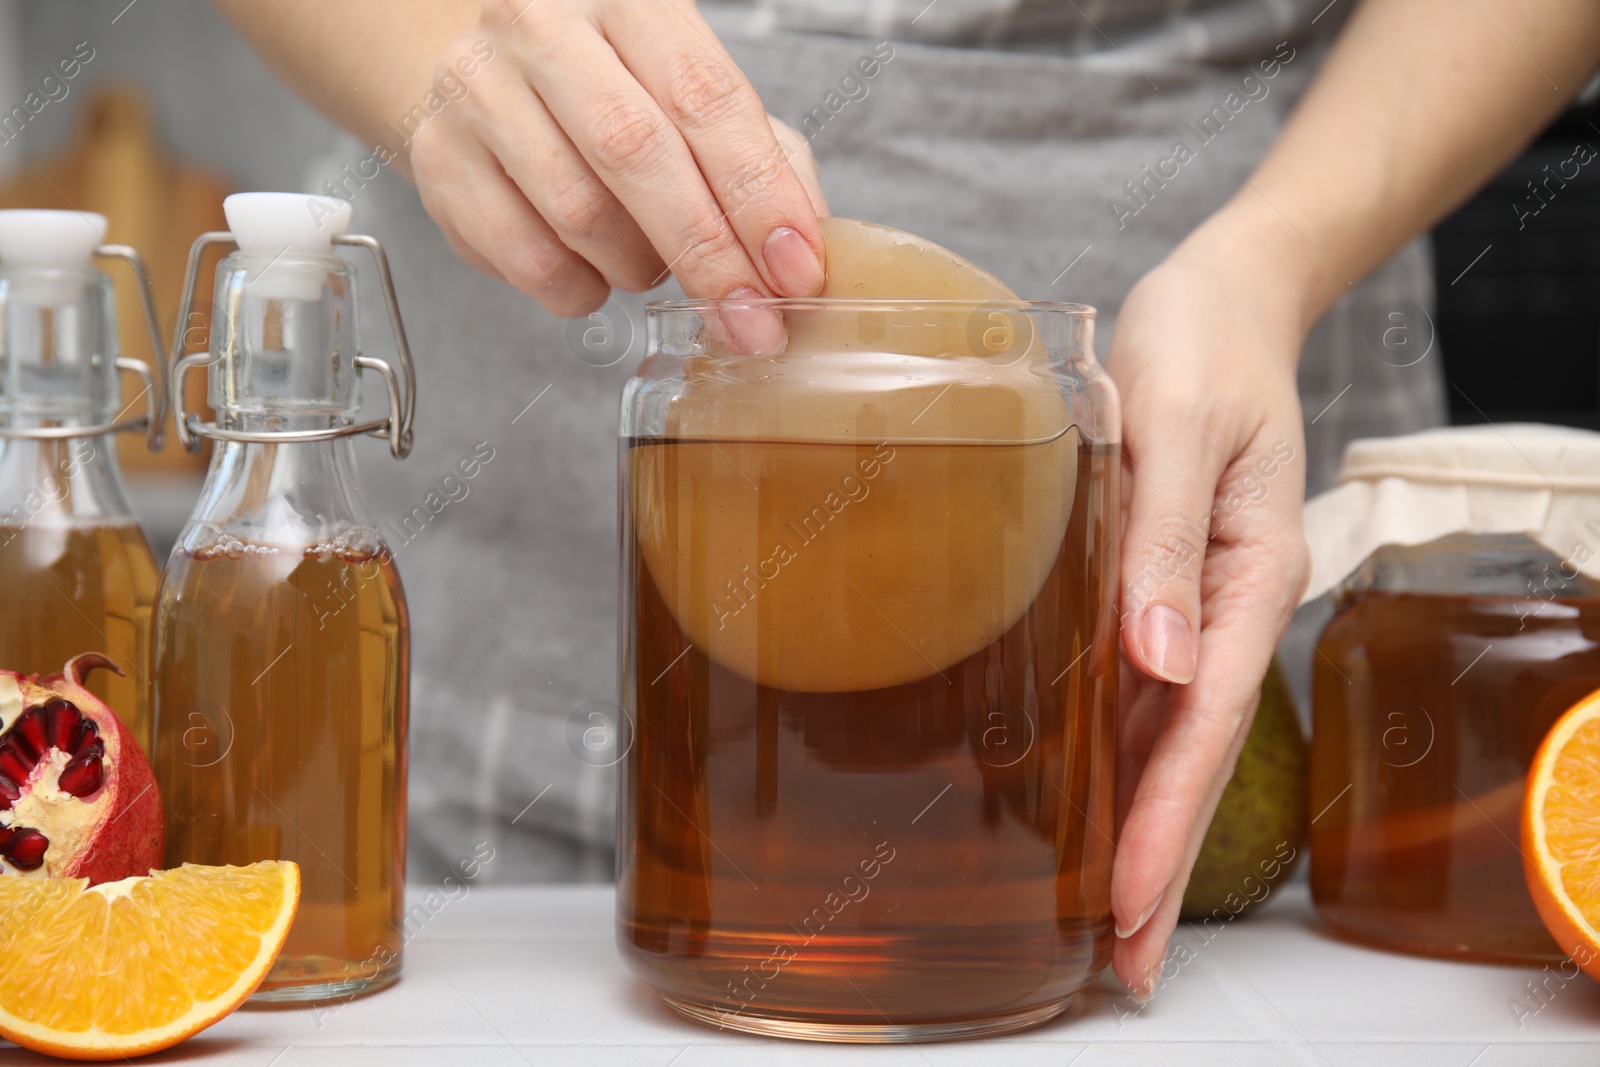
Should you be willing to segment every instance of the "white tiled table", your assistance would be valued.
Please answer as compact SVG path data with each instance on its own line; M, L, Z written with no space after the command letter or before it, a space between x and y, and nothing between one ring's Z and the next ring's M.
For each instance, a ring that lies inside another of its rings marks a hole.
M1303 886L1286 887L1259 916L1223 929L1208 945L1192 927L1178 934L1194 955L1141 1014L1108 979L1087 993L1077 1014L1026 1034L984 1042L867 1047L793 1043L712 1031L678 1019L622 967L612 942L613 893L609 887L478 888L438 912L410 941L404 980L381 994L330 1008L242 1010L180 1048L146 1062L207 1061L261 1067L312 1065L412 1065L652 1067L779 1067L790 1064L866 1064L907 1067L985 1064L1097 1067L1104 1064L1351 1065L1399 1064L1446 1067L1600 1065L1600 984L1583 977L1548 995L1547 1006L1518 1020L1507 1001L1538 1007L1523 985L1538 971L1436 962L1366 950L1334 940L1318 925ZM0 1067L49 1061L9 1047L0 1049Z

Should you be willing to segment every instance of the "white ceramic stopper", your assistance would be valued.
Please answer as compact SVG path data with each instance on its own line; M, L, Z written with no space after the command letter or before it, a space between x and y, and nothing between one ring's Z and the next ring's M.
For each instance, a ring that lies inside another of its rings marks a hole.
M62 210L16 209L0 211L0 267L47 271L93 269L93 251L104 242L108 219L102 214ZM86 283L85 275L37 274L30 276L12 276L18 298L28 303L44 306L58 306L72 303L81 297Z
M307 194L256 192L230 195L223 201L227 221L241 252L267 256L273 260L251 281L252 294L267 299L319 300L327 269L292 260L333 255L332 238L347 232L353 211L350 203L337 198Z
M86 212L54 210L0 210L0 263L7 267L76 268L91 267L94 250L104 242L107 223L105 215Z

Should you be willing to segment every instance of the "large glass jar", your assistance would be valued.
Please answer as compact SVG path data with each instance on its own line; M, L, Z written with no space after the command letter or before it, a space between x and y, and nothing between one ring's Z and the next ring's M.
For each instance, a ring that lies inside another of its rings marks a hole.
M648 354L621 406L622 706L628 727L619 802L619 945L627 963L678 1011L714 1026L802 1038L866 1041L921 1040L1018 1030L1056 1016L1109 961L1117 670L1118 404L1092 352L1093 309L1065 304L817 300L664 302L650 306ZM742 355L725 345L757 316L781 319L786 345L777 356Z
M1333 928L1353 938L1402 951L1489 961L1539 963L1563 958L1541 921L1526 888L1519 830L1525 778L1538 746L1562 711L1600 685L1600 587L1572 566L1526 535L1457 534L1422 545L1381 547L1335 591L1336 614L1320 636L1315 664L1311 797L1311 886L1317 909Z

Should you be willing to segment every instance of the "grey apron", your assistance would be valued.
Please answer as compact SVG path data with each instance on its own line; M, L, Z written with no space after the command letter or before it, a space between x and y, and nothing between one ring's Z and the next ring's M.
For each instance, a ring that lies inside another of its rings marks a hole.
M395 464L376 447L362 456L367 497L395 551L412 609L414 659L411 750L412 875L432 881L491 834L498 852L484 877L511 880L603 877L610 872L615 769L592 748L608 704L617 700L616 422L619 391L643 353L643 296L622 296L608 309L610 340L547 315L533 302L457 260L405 183L389 173L354 196L356 226L387 244L420 366L415 454ZM933 5L852 0L814 0L705 10L773 113L805 131L818 157L832 212L900 226L943 244L998 274L1025 297L1085 302L1099 308L1102 358L1127 289L1238 187L1271 142L1322 53L1332 15L1311 27L1319 3L1077 3L939 0ZM1372 342L1372 324L1393 311L1432 305L1427 251L1419 242L1352 290L1315 329L1304 353L1301 377L1312 491L1329 484L1345 439L1415 430L1444 420L1437 352L1413 366ZM1191 144L1189 161L1168 164L1178 140ZM476 477L461 479L458 463L478 454ZM1059 18L1067 8L1094 20L1099 29ZM1263 78L1258 63L1278 59L1274 77ZM885 43L866 35L876 28L897 35ZM860 62L879 59L870 79Z

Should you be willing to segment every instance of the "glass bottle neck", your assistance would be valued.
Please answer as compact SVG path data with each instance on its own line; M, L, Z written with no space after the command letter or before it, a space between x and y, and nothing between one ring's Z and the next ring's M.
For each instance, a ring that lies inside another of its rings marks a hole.
M0 439L0 525L19 526L35 523L67 523L133 519L116 458L115 439L112 435L51 440Z
M123 410L117 366L117 338L113 296L109 278L93 268L59 269L0 265L0 420L13 429L48 427L87 427L115 420Z
M230 542L284 546L325 546L332 552L373 553L379 546L379 535L359 488L352 439L342 438L326 441L295 443L217 442L202 491L192 516L179 539L180 548L195 555L225 549Z
M253 545L311 547L338 554L371 554L381 543L358 486L352 438L294 442L273 435L350 426L361 408L353 267L337 256L286 252L268 255L240 250L222 262L217 277L208 395L219 429L263 436L248 442L218 440L199 502L180 540L178 549L199 555L245 552Z

